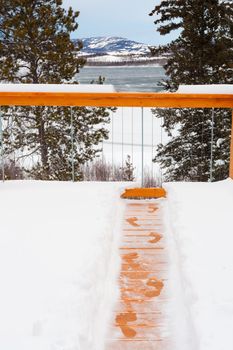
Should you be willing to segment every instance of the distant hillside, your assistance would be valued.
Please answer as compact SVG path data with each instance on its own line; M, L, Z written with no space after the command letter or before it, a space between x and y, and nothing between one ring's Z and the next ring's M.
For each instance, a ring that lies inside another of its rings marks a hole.
M133 41L128 39L117 37L94 37L90 38L82 38L83 46L83 52L89 54L101 55L106 54L126 55L139 54L143 54L145 55L151 53L147 45Z
M80 53L82 56L87 58L87 65L112 65L149 64L153 63L163 65L165 61L164 57L151 57L150 49L148 45L131 40L119 37L92 37L80 39L83 44L83 48Z

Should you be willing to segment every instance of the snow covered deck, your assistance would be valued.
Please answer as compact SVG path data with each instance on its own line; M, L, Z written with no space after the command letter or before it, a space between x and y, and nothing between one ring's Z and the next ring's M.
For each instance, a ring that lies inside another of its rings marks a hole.
M167 281L168 259L166 245L163 232L163 227L161 211L161 204L159 200L151 201L127 201L126 206L123 223L123 237L120 245L121 265L121 270L119 282L120 296L114 309L112 326L111 324L106 347L107 350L142 350L140 349L148 350L152 349L163 350L169 349L168 344L170 339L166 335L168 328L168 324L164 310L164 304L166 304Z
M0 274L1 278L0 297L0 350L68 350L72 349L93 350L102 350L104 346L105 335L111 313L112 303L117 293L117 276L120 265L118 255L118 246L120 227L122 215L122 204L119 199L123 183L81 183L30 181L9 181L0 184L1 199L0 204L1 217L0 240Z
M27 181L10 181L0 185L1 194L0 271L1 278L0 301L0 348L6 350L68 350L72 349L97 350L115 349L141 349L139 341L144 341L145 349L163 349L169 340L168 350L216 350L233 348L232 326L233 322L233 284L232 233L233 181L229 179L218 183L176 183L166 184L167 198L158 201L130 201L120 200L120 195L126 184L108 183L74 183ZM125 348L109 340L123 339L126 334ZM131 284L131 300L127 292ZM121 293L118 288L118 275L120 279ZM148 306L153 318L149 317ZM143 327L150 322L150 328ZM140 249L142 243L146 249Z
M182 341L179 347L179 339L177 339L178 344L171 349L184 350L188 349L197 350L217 350L222 349L227 350L233 348L233 335L232 331L233 319L233 257L232 253L233 241L232 215L233 201L233 180L227 180L214 183L172 183L166 184L167 198L164 204L164 218L166 222L166 236L171 255L171 261L179 273L182 288L179 292L179 282L176 274L171 287L173 294L178 301L177 295L182 296L187 327L186 332L187 345ZM174 334L179 337L183 325L177 318ZM172 311L178 314L182 307L178 302ZM175 250L170 249L173 243Z

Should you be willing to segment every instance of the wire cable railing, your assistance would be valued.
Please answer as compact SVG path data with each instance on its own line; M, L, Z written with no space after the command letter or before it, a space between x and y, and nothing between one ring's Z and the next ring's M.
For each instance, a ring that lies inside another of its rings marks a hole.
M156 156L156 148L158 144L166 142L166 135L163 131L161 119L155 119L151 111L151 107L162 108L208 108L212 109L211 141L210 174L210 181L212 181L213 175L213 149L214 127L214 108L233 108L233 95L229 94L202 94L160 93L100 93L66 92L64 86L64 92L34 92L0 91L0 106L70 106L70 135L72 151L71 152L71 180L75 181L75 169L74 165L75 159L75 138L73 125L74 121L73 111L73 107L81 106L100 107L118 107L117 112L111 112L111 122L107 127L109 135L108 140L104 140L102 144L102 159L106 159L111 164L112 172L114 171L114 167L118 162L123 170L127 154L131 156L132 167L137 167L137 178L141 178L141 186L144 187L144 171L146 165L150 169L151 177L159 177L161 184L163 175L161 168L155 169L155 165L152 161ZM4 141L3 143L4 123L3 119L7 117L0 111L0 135L2 176L3 180L5 179L4 168L5 161L4 156ZM233 177L233 141L231 142L230 171L230 177ZM148 127L151 131L148 133Z

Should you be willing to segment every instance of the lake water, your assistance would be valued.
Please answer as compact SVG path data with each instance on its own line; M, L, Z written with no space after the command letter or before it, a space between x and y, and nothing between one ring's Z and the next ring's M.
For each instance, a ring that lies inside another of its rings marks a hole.
M150 92L157 92L163 89L158 85L161 80L165 78L165 72L163 68L159 66L110 66L102 66L95 67L85 67L79 71L78 78L80 83L87 84L94 80L96 81L99 76L105 77L105 83L114 85L116 91L127 91Z
M135 168L135 174L138 179L141 175L142 143L142 127L141 108L118 108L116 112L111 114L111 124L106 127L109 129L109 140L103 143L103 155L107 162L121 166L129 154ZM138 66L102 67L86 67L81 70L78 76L80 83L89 83L94 80L97 80L99 76L105 77L106 83L114 85L116 91L157 92L163 90L158 85L161 80L165 78L165 73L162 67L154 66ZM161 121L153 117L150 108L144 108L144 170L149 172L154 176L160 172L157 166L152 163L155 153L156 146L164 137L164 133L160 126Z

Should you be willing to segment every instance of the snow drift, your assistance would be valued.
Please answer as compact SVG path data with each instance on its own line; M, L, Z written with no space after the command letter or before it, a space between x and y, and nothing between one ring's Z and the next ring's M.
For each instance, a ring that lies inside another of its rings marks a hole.
M86 349L95 350L102 349L113 302L117 291L116 278L120 262L117 253L122 208L119 199L119 184L38 182L29 181L17 182L0 183L1 199L0 205L1 215L0 246L0 274L1 278L0 299L0 349L9 350L82 350Z

